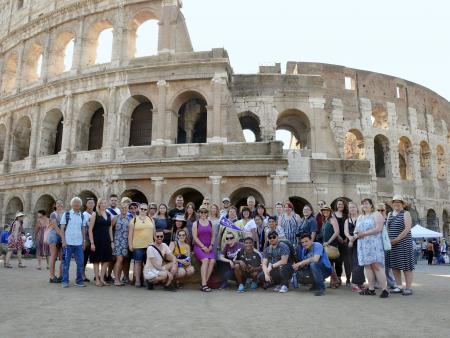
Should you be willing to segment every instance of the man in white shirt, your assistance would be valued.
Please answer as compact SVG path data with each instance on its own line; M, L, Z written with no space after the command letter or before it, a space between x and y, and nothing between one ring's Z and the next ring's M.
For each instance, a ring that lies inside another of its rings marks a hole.
M155 233L155 243L151 245L147 248L147 258L144 270L144 277L147 282L147 286L149 290L153 289L153 284L163 284L166 291L176 291L176 288L172 284L175 275L176 275L178 263L168 246L163 242L164 234L163 230L157 230Z

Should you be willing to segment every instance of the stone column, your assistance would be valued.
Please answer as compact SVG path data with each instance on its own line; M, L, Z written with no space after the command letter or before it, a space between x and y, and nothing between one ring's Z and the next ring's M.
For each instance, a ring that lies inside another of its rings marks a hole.
M126 24L124 21L125 17L124 8L124 2L120 2L117 8L116 17L116 24L113 29L114 29L113 42L111 60L111 64L115 66L119 66L127 53L128 49L126 45Z
M163 0L161 4L162 8L161 18L159 22L158 50L159 53L175 53L176 45L176 29L177 19L179 12L179 8L180 4L179 0Z
M222 176L209 176L209 178L211 185L211 203L214 203L220 206L220 200L221 202L220 196L221 190L220 188Z
M420 159L420 145L417 140L412 140L412 155L413 161L412 165L413 175L414 184L416 189L416 196L422 196L423 186L421 174Z
M30 228L33 226L34 217L33 213L32 198L32 188L28 188L25 190L24 197L24 209L23 211L26 216L24 219L24 227L25 229Z
M287 193L287 183L288 173L285 171L277 171L275 175L270 175L270 179L272 180L272 206L273 206L278 202L283 202L288 198Z
M5 57L4 55L0 57L0 89L0 94L4 94L2 93L1 93L3 90L3 80L5 76L5 70L4 72L5 62Z
M158 145L169 144L173 142L173 139L170 138L166 127L173 128L173 124L169 120L172 113L166 111L166 107L167 91L169 84L164 80L160 80L157 82L158 92L158 104L157 109L153 111L152 138L152 145Z
M153 197L154 203L155 203L159 205L160 204L163 202L163 196L162 191L163 185L165 182L164 177L151 177L151 180L154 185L154 199Z
M341 99L336 99L336 98L332 100L332 120L330 124L332 130L338 147L338 152L343 160L345 157L344 151L345 135L343 124L344 120L343 115L343 103Z
M115 154L113 146L115 134L117 117L116 103L117 91L117 87L115 86L109 88L109 104L107 110L104 114L103 140L102 149L102 161L108 162L114 159L114 154Z
M64 104L65 111L65 115L63 121L63 129L62 142L60 154L64 157L64 163L68 164L70 161L70 149L71 129L73 122L73 97L71 93L66 93Z
M224 143L227 141L225 129L226 127L225 118L226 120L226 108L223 104L222 99L227 83L226 74L216 74L211 82L213 97L213 104L207 107L208 112L207 123L207 143Z
M311 138L311 148L314 159L314 153L317 153L318 147L317 145L321 142L320 138L322 137L320 131L321 125L321 116L326 116L326 112L324 111L324 107L326 100L323 98L310 98L309 100L311 111L315 121L310 121L311 125L310 128L311 128L310 132ZM325 127L328 128L328 125ZM321 157L321 155L318 156Z
M31 126L31 132L29 150L29 156L31 159L31 167L34 168L36 164L37 143L38 143L38 133L40 126L40 118L39 120L40 109L39 104L35 104L32 106L31 113L32 117Z
M85 43L85 17L79 17L78 20L79 22L74 43L74 50L72 64L72 69L75 74L80 74L82 69L83 57L83 51Z
M102 180L102 194L104 198L106 198L110 195L111 191L111 187L112 181L109 177L103 177Z
M46 36L43 48L42 57L43 62L42 63L41 73L40 80L44 83L46 83L48 78L48 71L50 63L52 62L51 57L52 56L50 48L51 39L50 32L48 32Z
M13 117L12 113L8 113L6 119L6 132L5 139L4 152L2 164L2 173L4 173L8 172L9 168L9 164L11 156L11 147L12 131Z
M19 92L21 90L22 86L22 72L24 65L24 53L25 48L24 44L25 44L24 40L23 40L20 45L19 49L17 66L16 77L16 88L15 92Z

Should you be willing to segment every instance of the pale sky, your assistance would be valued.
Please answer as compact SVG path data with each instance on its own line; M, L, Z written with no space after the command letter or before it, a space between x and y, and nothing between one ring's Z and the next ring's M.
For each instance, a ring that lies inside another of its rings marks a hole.
M235 73L257 73L259 65L281 62L284 73L287 61L323 62L388 74L424 85L450 101L450 0L430 0L426 1L410 0L379 0L375 1L351 0L309 0L183 0L183 10L195 51L205 51L219 46L227 49Z

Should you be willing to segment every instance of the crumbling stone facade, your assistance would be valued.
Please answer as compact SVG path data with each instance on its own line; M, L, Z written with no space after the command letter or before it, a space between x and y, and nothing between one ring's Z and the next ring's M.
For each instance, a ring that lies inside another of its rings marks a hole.
M0 6L0 208L2 222L10 221L16 211L23 209L29 216L39 209L50 209L55 199L67 201L74 195L104 197L113 192L138 200L173 203L175 195L181 194L198 204L207 195L215 204L228 195L234 204L241 204L250 193L271 210L275 202L290 198L299 212L306 201L315 205L320 198L330 202L341 196L356 201L368 196L378 201L389 201L395 192L403 194L410 204L414 220L448 233L449 227L449 122L450 103L432 91L419 85L386 75L339 66L314 63L288 62L284 74L280 64L260 67L258 75L234 75L225 49L194 52L179 0L132 1L83 0L73 1L52 0L24 1L6 0ZM149 20L157 21L158 33L148 41L157 45L155 55L135 57L138 26ZM110 61L97 63L99 35L108 30L113 32ZM294 136L291 149L284 151L275 134L280 129L287 130ZM246 144L242 129L249 129L255 134L256 142ZM63 62L69 46L74 49L72 63L68 66Z

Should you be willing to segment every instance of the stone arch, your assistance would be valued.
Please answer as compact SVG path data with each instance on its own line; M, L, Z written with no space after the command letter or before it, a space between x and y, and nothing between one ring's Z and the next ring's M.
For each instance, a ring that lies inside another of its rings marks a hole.
M416 225L417 224L421 224L420 219L418 211L414 208L413 207L409 207L408 210L410 213L412 220L412 226Z
M426 218L427 222L427 228L431 230L433 230L439 232L439 227L437 215L434 209L428 209Z
M207 101L203 95L196 91L186 91L178 96L173 102L174 111L178 112L177 136L176 141L177 144L193 143L206 143L207 133Z
M20 211L24 212L24 205L22 199L16 196L10 199L7 204L5 211L5 223L11 224L14 221L16 212Z
M351 129L346 132L345 138L344 149L344 158L351 160L361 160L365 158L364 138L361 132L357 129Z
M188 202L192 202L195 204L196 210L200 207L202 202L203 202L204 196L200 191L194 188L188 187L183 187L174 192L171 196L169 200L169 207L173 208L175 206L175 202L176 196L181 195L183 196L185 206Z
M12 52L7 58L6 56L3 72L2 87L2 91L5 93L9 93L13 91L16 87L16 76L18 64L18 57L16 52Z
M84 62L85 66L93 65L97 63L99 42L100 36L104 31L109 30L113 30L113 23L109 20L100 20L91 25L88 31L85 42L84 49L85 56L84 57ZM111 58L112 54L112 42L110 46L104 46L108 51ZM114 31L111 32L114 34Z
M429 177L431 173L431 160L430 162L431 155L431 151L429 146L427 142L425 141L421 141L420 144L420 162L421 174L422 178L427 177Z
M82 106L80 112L79 141L79 150L92 150L101 149L103 142L104 112L105 114L104 106L100 102L96 101L89 101Z
M42 45L37 43L33 43L28 49L25 55L26 55L24 60L22 72L22 78L24 83L27 84L33 83L39 79L42 65L43 49Z
M445 151L442 145L438 145L436 148L437 166L437 176L438 180L445 180L446 178L446 166Z
M387 129L388 127L388 115L386 109L383 105L377 104L375 104L372 108L372 125L374 128Z
M133 58L147 56L152 55L156 55L158 51L158 46L159 24L157 17L151 10L145 9L136 13L130 21L129 25L127 38L128 40L128 56L130 59ZM149 38L154 40L149 40L139 35L139 31L144 25L149 25L152 27L149 27L152 33ZM144 41L149 44L152 43L152 48L148 48L150 49L144 53L138 55L137 46L141 45Z
M41 135L40 152L40 156L54 155L60 153L62 145L63 123L63 114L60 109L55 108L47 112L42 123Z
M450 234L450 219L449 212L445 209L443 210L442 219L442 226L443 226L442 230L444 238L448 239L448 238Z
M243 130L249 130L254 134L255 138L255 142L260 142L262 141L260 124L260 120L258 116L252 112L250 111L246 111L239 114L238 115L239 121Z
M127 197L130 198L133 202L144 203L148 204L149 203L147 198L145 194L139 190L135 189L127 189L129 190L125 190L121 195L122 199L123 197Z
M376 176L382 178L387 177L391 177L391 172L390 147L388 138L383 135L379 134L375 136L374 141L375 168Z
M7 128L6 127L4 124L0 124L0 162L3 161L4 161L5 156L4 152L6 137Z
M413 168L414 158L414 154L412 144L408 137L402 136L399 140L398 144L399 160L399 167L400 175L401 179L406 180L412 180L414 176Z
M311 149L311 128L309 119L306 114L299 110L295 109L287 109L278 115L276 126L277 131L284 130L290 133L290 142L289 146L284 145L284 148L295 149Z
M98 198L96 194L93 192L89 190L82 190L78 195L78 197L82 199L83 205L84 206L86 205L87 199L91 199L91 198L95 200L95 203L97 203ZM69 200L68 202L70 202Z
M290 198L289 196L289 201L293 204L295 213L303 217L303 209L305 205L310 204L312 207L312 205L309 201L302 197L296 196L291 196Z
M265 201L263 196L259 191L254 188L253 188L246 186L244 187L240 187L233 191L230 195L230 200L232 205L236 206L239 210L241 206L243 206L247 205L247 198L250 196L254 196L256 201L256 204L264 204L265 206Z
M53 212L54 210L56 199L52 196L48 194L44 194L39 197L35 204L34 209L34 213L36 213L40 210L45 210L47 214L48 217L52 211Z
M128 146L136 146L151 145L152 137L153 113L153 104L148 98L144 96L138 95L139 96L134 96L129 99L131 107L133 107L131 111L131 117L128 123L129 127L127 126L129 130Z
M65 63L68 51L68 47L71 43L73 46L75 39L75 35L74 31L67 30L60 33L55 40L52 51L52 61L49 66L49 75L57 75L62 73L71 69L72 63L69 68Z
M31 133L31 122L28 116L22 116L17 122L14 129L12 140L12 150L11 161L17 161L22 160L29 156L29 152Z

